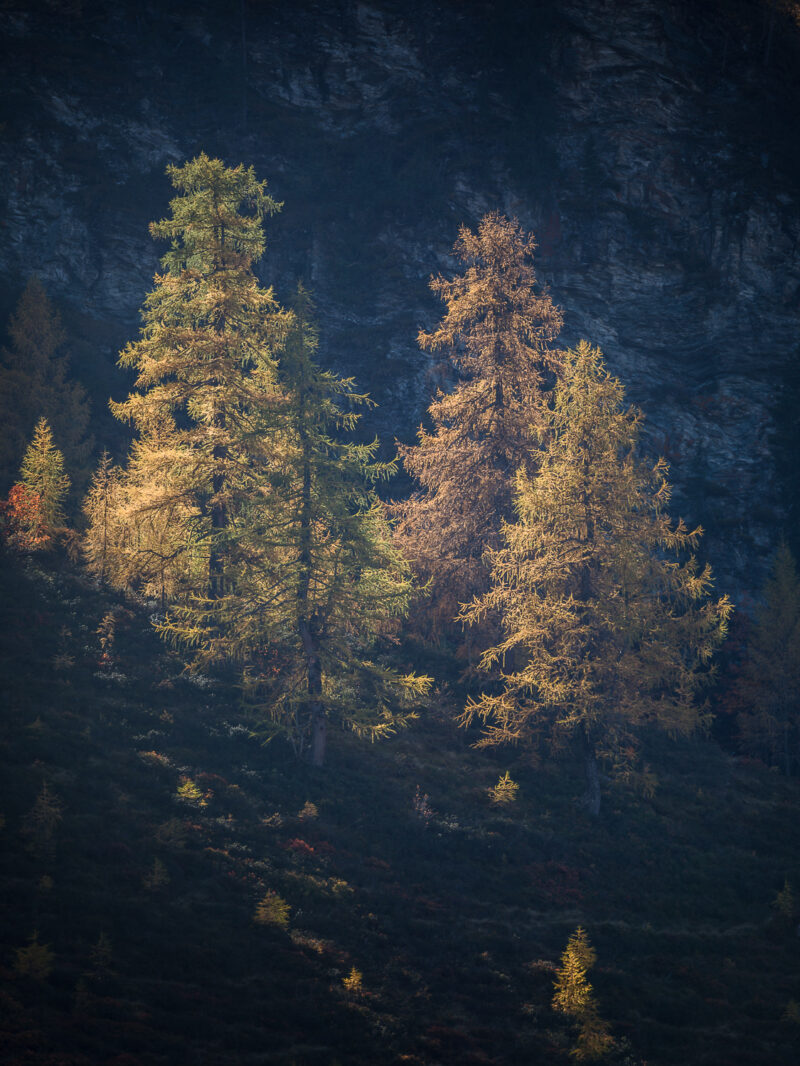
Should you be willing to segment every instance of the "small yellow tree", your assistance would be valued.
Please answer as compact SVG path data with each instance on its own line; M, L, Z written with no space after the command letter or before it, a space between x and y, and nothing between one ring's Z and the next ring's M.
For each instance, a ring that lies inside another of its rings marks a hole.
M274 925L284 929L288 928L290 913L289 904L278 894L271 889L264 896L257 905L253 920L259 925Z
M558 970L552 1006L555 1010L568 1016L579 1026L578 1038L572 1054L580 1062L597 1060L610 1051L614 1043L608 1031L608 1025L600 1017L592 989L586 975L596 961L596 953L590 944L583 928L579 927L570 937Z

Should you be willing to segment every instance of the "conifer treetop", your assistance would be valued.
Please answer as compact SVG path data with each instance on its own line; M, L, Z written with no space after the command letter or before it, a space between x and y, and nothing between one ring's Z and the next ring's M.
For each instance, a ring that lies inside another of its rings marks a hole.
M511 364L518 370L526 367L533 371L538 382L542 368L555 362L552 343L560 332L563 317L545 289L538 285L533 260L536 243L534 236L523 231L517 219L509 219L497 212L490 212L481 219L476 232L462 225L454 248L455 255L465 266L464 272L449 280L439 275L431 280L430 287L447 305L446 314L433 332L420 331L419 344L425 350L435 351L447 349L452 362L461 372L470 377Z
M394 506L398 540L424 580L429 581L437 604L433 612L451 621L460 603L486 587L486 570L481 560L485 549L499 544L501 521L513 518L514 477L518 468L535 466L545 391L560 365L560 354L553 346L563 318L544 287L538 285L532 256L537 243L516 221L492 212L482 219L475 233L462 226L453 252L465 268L449 280L440 276L431 280L431 289L445 302L445 313L436 329L418 334L423 350L442 353L458 376L450 392L437 392L427 411L432 428L420 427L417 445L398 447L404 465L421 487L410 499Z
M262 223L266 217L279 211L283 206L267 194L267 181L258 181L253 167L237 166L229 169L222 161L201 154L182 166L168 165L167 172L173 185L181 193L170 202L171 216L150 224L152 237L172 240L172 247L162 260L163 267L173 274L187 269L205 273L221 269L241 269L260 259L265 251L265 240Z

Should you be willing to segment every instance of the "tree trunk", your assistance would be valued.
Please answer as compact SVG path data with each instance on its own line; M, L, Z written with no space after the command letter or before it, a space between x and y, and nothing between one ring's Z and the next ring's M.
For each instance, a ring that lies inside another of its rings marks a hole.
M224 552L220 550L218 534L227 528L228 524L227 506L221 497L226 486L226 481L224 465L228 457L227 447L223 444L215 444L212 454L214 462L212 477L212 491L211 522L213 533L211 549L209 555L209 594L211 599L220 599L225 593L225 565ZM225 411L216 410L212 423L215 429L224 429L226 425Z
M601 801L599 770L594 745L590 739L584 726L581 737L586 781L586 792L584 798L585 806L592 817L599 817Z
M211 599L220 599L224 594L224 559L215 536L209 555L209 593ZM215 534L225 529L227 525L227 515L225 505L218 498L212 503L211 514L212 529ZM213 492L216 498L224 487L224 476L220 473L214 473L212 481ZM214 460L224 460L226 456L226 449L222 446L216 446L213 452Z
M311 720L311 739L310 762L317 767L321 767L324 763L326 744L327 724L322 697L322 669L317 647L310 625L304 617L300 619L299 630L306 658L307 668L307 687Z
M311 444L305 424L305 396L301 394L299 407L298 430L303 453L303 476L300 521L300 581L298 591L299 611L298 628L306 658L307 670L307 686L311 724L311 742L310 761L316 768L324 764L327 729L327 724L322 695L322 668L316 636L312 629L309 598L313 566L312 549L312 485Z

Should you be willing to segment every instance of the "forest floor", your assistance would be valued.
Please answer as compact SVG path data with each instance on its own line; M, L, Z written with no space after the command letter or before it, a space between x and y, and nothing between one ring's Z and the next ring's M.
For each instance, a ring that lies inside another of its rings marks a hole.
M662 1066L795 1066L800 1038L797 910L775 905L786 880L800 888L800 782L724 752L715 742L645 738L645 759L656 777L605 783L604 810L596 821L582 810L580 768L570 760L534 767L517 752L478 752L452 723L454 697L442 688L412 728L374 746L337 731L322 771L300 763L280 740L263 745L230 684L215 678L189 678L148 622L148 610L104 592L63 559L0 559L0 848L0 1047L7 1066L118 1066L272 1064L279 1066L470 1066L569 1062L575 1033L550 1007L556 968L570 934L583 925L599 959L589 978L617 1045L610 1062ZM488 792L507 769L520 788L515 803L493 804ZM256 922L256 907L265 899L274 921Z

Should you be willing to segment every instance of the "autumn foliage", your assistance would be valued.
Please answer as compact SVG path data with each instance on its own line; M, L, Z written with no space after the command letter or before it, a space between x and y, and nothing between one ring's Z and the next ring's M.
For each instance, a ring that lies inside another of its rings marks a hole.
M0 502L0 526L4 542L14 550L22 552L36 551L47 547L51 541L50 533L46 530L40 494L28 489L24 484L18 483L12 487L6 500Z

